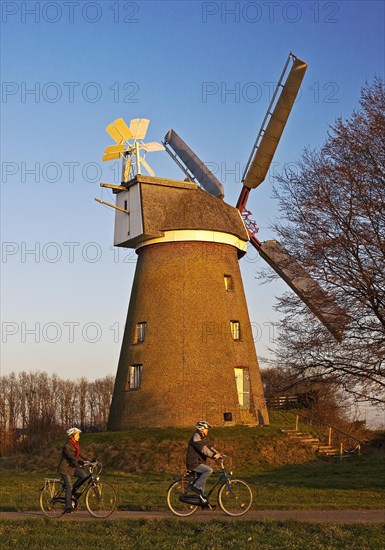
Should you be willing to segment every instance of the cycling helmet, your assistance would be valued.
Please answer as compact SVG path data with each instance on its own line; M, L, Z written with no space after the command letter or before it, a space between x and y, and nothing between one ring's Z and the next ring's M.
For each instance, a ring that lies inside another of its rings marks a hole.
M203 420L197 423L195 427L197 429L207 429L211 428L211 426L207 421L203 421Z
M81 430L79 428L73 427L69 429L66 432L67 436L69 437L77 433L81 433Z

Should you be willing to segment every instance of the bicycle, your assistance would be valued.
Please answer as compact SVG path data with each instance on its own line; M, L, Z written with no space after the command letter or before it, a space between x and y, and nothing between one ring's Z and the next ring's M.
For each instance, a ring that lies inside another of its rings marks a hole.
M90 462L88 461L83 464L89 468L89 473L77 486L75 482L72 494L72 505L74 512L77 508L78 502L83 495L85 495L85 504L88 511L91 515L97 518L105 518L111 515L117 507L117 498L115 490L111 484L107 482L101 481L99 477L102 469L102 464L97 461ZM40 507L42 511L47 517L54 518L59 518L64 514L66 506L65 493L65 482L61 479L45 478L44 485L41 490L40 495Z
M219 505L223 512L231 516L240 516L246 513L250 508L252 503L253 497L251 489L247 483L239 479L231 479L232 472L227 472L224 466L224 460L227 456L223 455L220 458L220 463L221 471L217 472L219 476L216 482L207 494L207 500L191 492L191 487L199 476L199 474L193 471L189 471L184 475L177 478L169 487L167 491L167 504L172 513L178 516L190 516L199 508L213 509L216 507L210 504L210 497L218 486L218 491L217 496Z

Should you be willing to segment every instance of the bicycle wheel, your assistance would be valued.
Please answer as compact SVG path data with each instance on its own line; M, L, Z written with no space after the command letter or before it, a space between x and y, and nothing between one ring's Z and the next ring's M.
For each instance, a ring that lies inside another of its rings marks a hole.
M197 509L199 507L191 503L183 502L180 499L181 495L185 495L185 491L186 485L182 480L178 480L172 484L169 488L167 492L167 504L172 513L178 516L191 516Z
M115 490L111 484L103 481L90 486L86 493L85 500L86 508L91 515L97 518L105 518L111 515L117 507L117 498Z
M53 518L57 518L63 515L66 507L65 498L65 494L63 486L61 482L56 480L45 484L40 493L40 507L43 513L48 517Z
M231 516L239 516L245 514L251 507L253 497L250 487L243 481L236 479L228 480L228 484L226 483L220 488L218 496L219 504L222 510L227 514Z

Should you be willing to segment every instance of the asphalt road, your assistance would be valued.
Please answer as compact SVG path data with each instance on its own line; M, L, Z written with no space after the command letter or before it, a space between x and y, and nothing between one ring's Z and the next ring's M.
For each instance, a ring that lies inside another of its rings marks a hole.
M138 511L116 511L107 519L111 520L133 520L146 519L150 520L179 519L194 521L209 521L213 519L218 519L226 521L261 521L265 520L282 521L294 520L300 522L346 524L385 523L385 509L380 510L263 510L251 511L243 516L234 518L226 515L221 510L209 511L200 511L195 513L187 518L178 518L167 511L146 512ZM0 512L0 521L5 520L20 520L46 517L39 511L22 511L20 512ZM55 521L99 521L91 516L85 511L79 511L73 514L63 516Z

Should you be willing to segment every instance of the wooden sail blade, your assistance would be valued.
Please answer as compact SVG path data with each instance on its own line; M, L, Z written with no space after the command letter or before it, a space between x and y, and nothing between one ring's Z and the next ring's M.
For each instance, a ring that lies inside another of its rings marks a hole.
M125 148L124 145L114 145L106 147L102 159L102 161L107 161L120 158L121 155Z
M342 341L343 333L347 320L342 310L337 306L335 302L308 273L284 248L280 243L274 240L265 241L263 244L251 238L250 242L259 252L261 256L272 268L291 288L316 316L338 341Z
M133 139L133 135L123 118L119 118L114 121L114 124L116 129L120 134L124 141L129 141L127 140Z
M147 162L144 158L140 157L140 162L144 167L150 175L150 176L154 177L155 173L154 172Z
M146 152L150 152L161 151L165 150L165 147L161 144L157 142L150 142L148 143L144 143L140 145L140 148L146 151Z
M292 66L267 125L262 131L260 141L257 140L254 153L249 163L246 173L243 179L243 185L251 189L254 189L263 182L266 176L292 108L307 68L307 64L296 57Z
M115 123L110 123L105 129L106 131L113 139L118 145L122 144L124 140L123 137L114 124Z
M149 125L150 120L141 118L137 118L139 119L135 119L131 120L129 129L134 139L139 140L144 139Z

